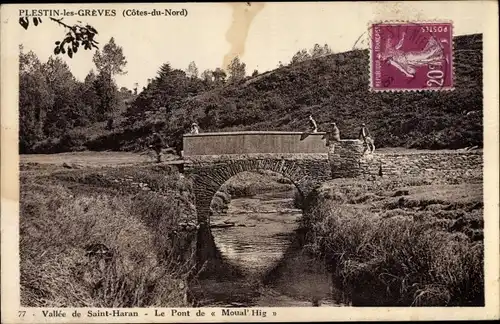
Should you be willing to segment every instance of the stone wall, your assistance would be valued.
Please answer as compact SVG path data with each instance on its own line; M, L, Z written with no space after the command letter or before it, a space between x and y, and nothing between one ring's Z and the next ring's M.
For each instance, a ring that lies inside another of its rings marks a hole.
M363 155L359 164L359 173L363 176L394 176L408 175L409 176L427 176L437 175L447 177L454 177L458 176L471 177L482 177L483 157L482 151L441 150L439 151L426 151L383 152Z
M360 167L360 161L363 157L364 149L365 147L360 140L340 140L342 141L331 142L329 148L329 161L331 170L332 178L349 178L361 176L362 170Z
M373 154L365 152L365 147L361 140L343 140L329 142L328 147L323 133L311 134L284 132L244 132L240 133L217 133L186 136L184 172L193 180L199 222L209 221L210 205L214 195L225 182L238 173L245 171L268 170L277 172L292 180L302 194L306 197L316 185L333 178L344 178L388 176L424 176L428 175L482 177L482 151L412 151L406 150L398 151L378 150ZM236 150L245 153L235 154ZM232 142L235 146L228 145Z

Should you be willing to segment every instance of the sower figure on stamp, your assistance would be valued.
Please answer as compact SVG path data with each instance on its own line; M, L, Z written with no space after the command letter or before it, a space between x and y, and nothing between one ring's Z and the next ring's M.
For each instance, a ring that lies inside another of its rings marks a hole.
M435 37L431 37L422 51L406 51L402 50L403 43L405 39L405 32L403 32L400 40L396 46L392 46L392 37L387 38L386 48L385 52L381 55L381 59L386 61L395 67L408 77L415 78L416 68L432 64L440 64L443 60L447 60L444 55L442 47ZM446 43L446 38L440 41Z
M317 133L318 130L316 121L313 118L311 114L309 114L309 129L311 133Z
M361 129L360 128L359 139L361 139L364 143L365 147L366 147L364 152L366 152L366 150L369 150L370 153L373 153L375 149L374 142L369 133L368 129L367 129L365 124L363 122Z

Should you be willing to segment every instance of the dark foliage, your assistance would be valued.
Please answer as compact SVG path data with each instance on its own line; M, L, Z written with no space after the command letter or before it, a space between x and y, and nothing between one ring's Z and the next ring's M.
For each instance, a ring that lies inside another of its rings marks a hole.
M103 67L97 75L91 70L83 82L76 80L68 66L62 59L50 57L46 63L42 63L33 52L24 53L21 45L20 49L19 92L19 105L20 123L19 146L21 153L53 153L88 149L85 144L91 138L93 131L106 130L105 121L119 115L125 110L126 102L136 97L126 89L119 92L111 73ZM103 63L99 65L105 67L108 61L116 65L115 70L124 66L121 54L118 63L114 63L112 55L103 55ZM100 122L104 123L103 127L98 126Z
M319 55L315 58L301 59L272 71L226 82L226 72L220 69L204 71L200 78L171 67L168 63L161 66L157 75L138 96L131 94L127 97L135 98L110 130L91 137L91 132L96 122L107 120L114 99L107 96L119 92L114 84L101 80L97 89L93 91L86 80L87 87L72 87L85 93L64 97L73 99L74 104L68 104L64 100L51 103L52 97L35 92L50 91L41 86L34 90L27 85L44 83L32 78L21 79L21 85L26 84L23 96L30 98L38 96L45 99L41 101L45 106L60 105L50 124L53 130L61 130L89 125L88 138L85 147L92 150L133 150L144 148L145 142L154 130L159 131L170 146L180 150L182 145L182 135L188 132L191 122L197 122L203 132L250 130L277 130L302 131L307 128L307 114L312 113L321 131L327 131L331 122L336 122L343 138L357 138L360 124L365 122L378 147L401 147L427 149L452 149L478 145L482 146L483 129L482 120L482 34L455 37L454 43L455 91L375 93L369 91L368 50L355 50L343 53ZM30 144L47 136L29 125L37 125L37 107L21 115L21 149L29 153ZM33 105L33 101L20 99L27 106ZM63 134L55 134L58 139ZM107 125L103 122L103 131ZM108 88L104 93L98 92Z
M69 25L63 22L63 18L58 19L49 17L50 21L54 22L63 27L67 30L67 32L62 40L55 42L54 55L67 54L71 59L77 52L81 45L86 50L91 50L98 47L95 38L98 33L95 28L87 24L85 25L80 23L72 25ZM30 17L19 17L19 23L26 31L30 24ZM43 22L40 17L32 17L33 25L37 26Z
M196 92L182 96L178 91L173 97L164 87L159 93L153 83L139 96L129 117L130 124L145 125L161 120L167 123L164 132L171 145L179 145L181 135L188 131L190 122L197 121L203 131L269 130L303 131L307 126L305 115L312 113L318 123L320 131L326 131L330 122L336 122L343 138L357 138L360 124L366 123L376 142L377 147L402 147L428 149L453 149L482 144L482 34L455 37L454 53L455 75L455 90L447 92L373 93L368 90L368 51L359 50L323 56L282 67L270 72L203 92L193 97ZM162 114L155 112L150 103L161 97L165 105L168 101L168 113ZM146 111L152 111L149 116L144 115ZM200 85L198 91L204 90Z

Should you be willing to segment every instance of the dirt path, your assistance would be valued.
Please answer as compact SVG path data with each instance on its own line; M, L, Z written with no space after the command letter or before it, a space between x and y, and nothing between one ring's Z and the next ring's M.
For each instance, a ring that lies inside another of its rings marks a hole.
M52 164L62 165L63 163L80 165L85 166L120 166L133 164L153 162L152 156L142 155L138 153L126 152L67 152L69 153L49 154L36 154L20 155L20 164L29 163ZM173 160L174 156L165 154L164 161Z

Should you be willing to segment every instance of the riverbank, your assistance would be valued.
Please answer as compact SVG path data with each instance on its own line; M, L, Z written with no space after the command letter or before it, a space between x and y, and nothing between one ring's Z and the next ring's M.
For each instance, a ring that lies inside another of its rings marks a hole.
M21 305L28 307L172 307L189 306L187 282L193 267L194 240L196 231L195 210L188 182L167 167L158 166L125 168L84 168L76 170L67 170L58 166L33 164L21 167L20 180L20 235ZM183 224L193 224L193 230L187 230Z
M324 183L314 197L313 207L304 218L304 227L308 229L306 249L325 261L331 273L333 283L340 293L338 298L355 306L477 306L484 305L484 283L483 207L482 178L438 177L431 179L420 177L391 178L374 181L364 181L353 179L340 179Z

